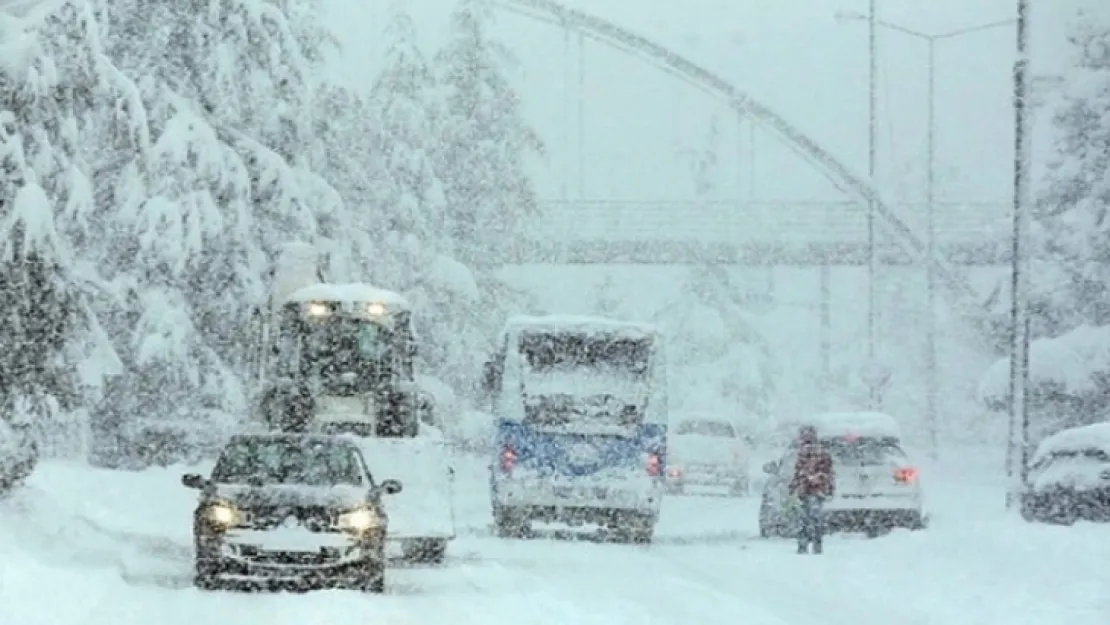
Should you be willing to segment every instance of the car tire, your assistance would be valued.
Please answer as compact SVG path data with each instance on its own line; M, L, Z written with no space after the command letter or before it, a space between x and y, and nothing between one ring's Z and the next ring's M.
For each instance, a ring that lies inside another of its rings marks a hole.
M926 529L926 522L925 515L919 511L914 513L910 516L910 520L907 526L911 531L918 531Z
M530 522L521 511L511 508L504 508L499 506L494 508L493 514L496 533L499 538L526 538L530 532Z
M385 563L384 559L376 559L366 561L359 566L356 581L357 590L368 593L375 594L381 594L385 592Z
M644 515L631 515L625 516L619 520L613 529L619 538L624 542L632 544L650 544L653 540L657 517L650 514Z
M750 488L749 480L746 478L739 478L730 486L730 495L734 497L744 497L749 494Z
M218 574L219 566L217 562L209 559L201 559L197 558L194 563L194 575L193 586L201 590L219 590L219 585Z
M402 555L405 561L423 564L440 564L444 562L448 544L446 539L414 539L402 541Z

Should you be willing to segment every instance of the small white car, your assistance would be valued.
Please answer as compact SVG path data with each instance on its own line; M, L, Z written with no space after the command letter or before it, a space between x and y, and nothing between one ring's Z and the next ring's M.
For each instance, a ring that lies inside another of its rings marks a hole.
M1021 502L1022 515L1027 521L1070 525L1079 520L1110 521L1110 422L1061 430L1042 441L1033 455Z
M926 522L919 470L903 449L900 429L893 417L880 413L822 413L799 424L813 425L817 430L819 439L832 456L834 465L835 495L824 506L827 531L863 532L873 537L896 527L923 529ZM793 536L797 529L795 498L788 492L797 458L797 446L792 443L777 461L767 463L762 469L769 475L763 492L759 516L760 535L764 537Z
M668 443L668 460L667 489L670 494L683 494L687 485L723 487L727 488L730 495L743 496L748 493L750 482L749 460L751 447L729 420L707 416L698 416L680 420L671 431Z

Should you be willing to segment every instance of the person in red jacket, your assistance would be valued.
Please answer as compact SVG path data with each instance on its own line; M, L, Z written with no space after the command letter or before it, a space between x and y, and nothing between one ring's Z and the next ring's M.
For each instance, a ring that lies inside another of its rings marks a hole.
M823 506L825 501L833 496L835 491L835 480L832 457L820 442L815 428L811 426L804 426L799 430L798 443L798 454L793 477L789 486L790 492L800 500L800 530L798 536L798 554L808 553L812 545L812 553L821 554L824 530L823 515Z

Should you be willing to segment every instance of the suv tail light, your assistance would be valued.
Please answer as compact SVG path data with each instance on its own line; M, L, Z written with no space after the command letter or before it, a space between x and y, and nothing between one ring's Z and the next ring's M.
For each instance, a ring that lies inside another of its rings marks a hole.
M916 481L918 474L917 469L910 467L903 467L895 470L894 474L894 478L896 482L904 484L911 484Z
M512 472L515 467L517 459L517 455L514 449L509 446L505 446L500 455L500 466L502 471L506 473Z
M660 455L656 453L649 453L647 460L647 472L649 476L656 477L661 476L663 472L662 465L662 460Z

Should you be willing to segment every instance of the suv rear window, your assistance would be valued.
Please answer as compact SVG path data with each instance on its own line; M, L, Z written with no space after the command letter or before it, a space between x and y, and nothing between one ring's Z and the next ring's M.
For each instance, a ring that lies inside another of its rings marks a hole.
M860 438L851 440L837 438L839 439L828 439L823 441L836 462L848 465L860 466L888 464L892 461L904 460L907 456L896 440L890 439Z

